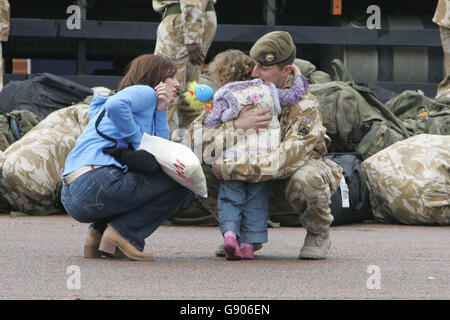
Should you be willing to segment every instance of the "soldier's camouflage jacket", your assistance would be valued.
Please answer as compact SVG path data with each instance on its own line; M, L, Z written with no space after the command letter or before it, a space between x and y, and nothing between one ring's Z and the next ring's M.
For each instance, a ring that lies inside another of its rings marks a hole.
M438 4L436 8L435 14L432 21L439 25L448 28L450 28L450 0L439 0Z
M154 10L162 14L167 6L174 4L180 4L182 20L183 24L182 24L184 32L184 44L203 43L204 33L205 33L203 17L207 3L209 2L216 3L216 0L153 0L152 4Z
M289 177L308 160L317 159L326 154L330 139L326 134L326 130L322 123L318 100L308 91L300 102L293 107L284 109L280 117L281 135L281 141L279 149L263 155L256 156L249 156L245 163L238 163L230 164L225 162L222 166L222 173L224 180L243 180L251 182L257 182L278 179L284 179ZM202 113L188 128L191 149L197 153L202 150L201 160L212 163L211 159L215 157L214 151L220 149L224 141L234 141L239 134L234 129L234 121L230 121L215 127L207 128L202 125L206 113ZM292 79L289 79L286 88L290 85Z

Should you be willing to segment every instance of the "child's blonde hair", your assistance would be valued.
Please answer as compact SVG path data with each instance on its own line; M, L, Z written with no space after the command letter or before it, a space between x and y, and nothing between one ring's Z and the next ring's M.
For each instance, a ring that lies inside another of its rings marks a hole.
M234 49L230 49L216 55L212 62L209 65L209 70L212 74L216 82L220 87L230 82L252 80L251 74L254 66L254 61L250 57L239 50Z

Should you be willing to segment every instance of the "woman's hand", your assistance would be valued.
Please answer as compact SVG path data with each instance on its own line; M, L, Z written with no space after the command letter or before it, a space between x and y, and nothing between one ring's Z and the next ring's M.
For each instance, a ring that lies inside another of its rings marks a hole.
M166 83L162 82L160 82L155 88L156 93L158 100L157 105L157 109L158 111L162 111L166 110L173 99L172 93L170 92L168 87Z

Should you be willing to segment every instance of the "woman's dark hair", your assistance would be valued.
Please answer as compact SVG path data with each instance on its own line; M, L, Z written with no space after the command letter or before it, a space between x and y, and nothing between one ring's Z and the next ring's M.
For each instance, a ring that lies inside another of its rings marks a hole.
M118 91L132 85L147 85L153 88L161 82L165 81L168 77L174 77L177 72L177 67L173 62L166 58L152 54L145 54L133 59L130 64L127 72L119 84Z

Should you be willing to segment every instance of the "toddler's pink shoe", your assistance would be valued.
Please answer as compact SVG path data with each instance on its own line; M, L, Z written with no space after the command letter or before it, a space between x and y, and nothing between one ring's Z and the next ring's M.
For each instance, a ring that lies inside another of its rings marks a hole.
M238 260L242 259L242 255L238 245L237 241L234 237L230 236L229 236L225 238L224 246L225 256L227 260Z
M242 248L240 248L240 251L243 259L253 259L254 257L254 251L253 246L246 246Z

